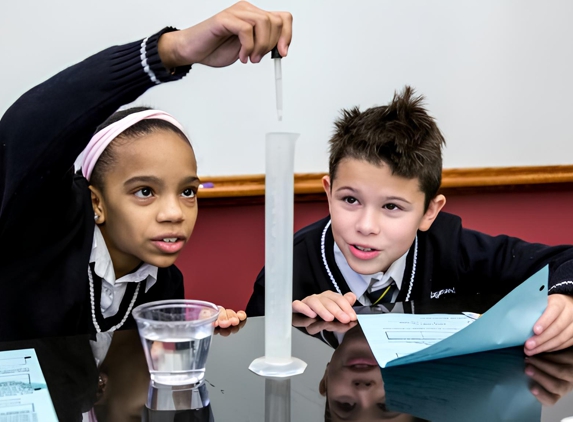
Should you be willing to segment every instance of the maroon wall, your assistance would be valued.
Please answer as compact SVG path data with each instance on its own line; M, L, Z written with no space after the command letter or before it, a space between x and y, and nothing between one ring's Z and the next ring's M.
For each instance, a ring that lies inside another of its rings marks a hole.
M189 245L179 258L177 264L185 276L186 297L206 300L235 309L244 309L250 295L253 283L264 262L264 208L263 204L247 205L219 205L212 201L200 207L199 218ZM529 241L551 244L573 243L573 226L570 222L573 208L573 187L556 186L541 186L533 188L499 191L447 194L448 202L444 210L462 216L465 227L482 231L493 235L501 233L519 237ZM325 216L329 209L325 201L295 203L295 231Z

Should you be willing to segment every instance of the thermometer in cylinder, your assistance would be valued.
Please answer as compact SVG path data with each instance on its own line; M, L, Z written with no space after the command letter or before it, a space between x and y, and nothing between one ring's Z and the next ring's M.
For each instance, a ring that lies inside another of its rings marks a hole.
M282 96L282 69L281 65L282 57L278 51L276 46L271 53L271 58L273 59L274 63L275 79L276 99L277 116L279 121L282 121L283 112L282 103L283 103Z

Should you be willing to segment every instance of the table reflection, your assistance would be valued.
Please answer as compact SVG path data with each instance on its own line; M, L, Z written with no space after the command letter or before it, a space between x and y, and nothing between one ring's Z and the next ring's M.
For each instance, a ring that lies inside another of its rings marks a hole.
M44 376L46 381L54 408L60 421L74 421L81 420L82 413L88 412L97 400L98 388L98 370L90 346L90 339L88 335L74 337L35 339L0 343L0 351L34 348ZM11 401L4 398L0 405L7 405ZM39 421L42 415L36 415Z
M59 421L219 421L241 420L246 422L331 421L350 419L360 421L386 420L401 421L498 421L502 420L535 421L558 421L573 414L573 349L528 358L517 348L445 359L380 370L358 325L333 323L294 316L293 352L310 364L304 374L290 378L280 379L261 378L247 369L250 362L264 351L264 318L253 318L241 327L215 334L207 365L205 383L196 388L150 386L150 378L138 333L134 331L119 331L110 336L82 336L0 343L0 350L35 348Z
M529 358L524 355L521 347L449 358L382 369L377 364L362 330L356 323L343 324L299 317L295 317L293 323L307 333L336 349L319 384L320 393L326 397L325 421L350 420L368 421L373 420L418 421L424 420L455 421L540 421L542 405L552 406L573 389L573 349ZM366 312L379 312L372 309Z
M152 422L183 421L209 422L214 420L209 398L208 389L204 382L196 386L166 386L150 382L149 386L147 399L144 407L142 420Z
M326 396L325 421L349 420L372 421L376 420L413 421L418 420L411 415L393 411L386 407L386 396L381 371L359 326L355 326L345 333L326 368L324 376L320 383L320 393Z
M265 378L265 422L291 422L291 378Z

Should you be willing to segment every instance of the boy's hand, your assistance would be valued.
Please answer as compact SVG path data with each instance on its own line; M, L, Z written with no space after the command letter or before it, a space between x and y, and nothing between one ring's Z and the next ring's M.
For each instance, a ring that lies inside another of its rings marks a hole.
M168 69L180 66L198 63L213 67L222 67L230 65L238 59L243 63L251 62L258 63L264 55L277 46L281 56L286 57L292 34L292 15L287 12L268 12L260 9L245 1L241 1L212 17L194 26L184 30L167 33L161 36L158 45L159 54L164 65Z
M217 321L215 321L215 327L226 328L239 325L241 321L243 321L248 317L244 311L240 311L236 312L230 309L226 309L220 306L219 305L220 312Z
M347 323L358 320L356 314L352 307L356 300L356 296L350 292L344 295L331 291L326 291L320 294L316 294L306 297L301 301L297 300L293 301L292 306L293 312L301 313L311 318L319 317L326 321L332 321L335 319L343 323Z
M543 352L550 352L563 349L573 345L573 298L567 295L557 294L553 294L548 297L548 306L542 315L535 324L533 330L535 335L526 341L524 351L526 355L531 356Z
M335 321L326 321L318 319L305 317L300 314L294 314L293 317L292 324L294 327L305 328L310 335L314 335L322 331L328 331L338 333L345 333L358 324L358 321L352 321L349 323L345 324Z
M525 372L531 379L533 383L530 387L531 392L542 405L553 405L566 394L573 390L573 350L569 349L564 351L532 357L526 357L525 361L526 363Z

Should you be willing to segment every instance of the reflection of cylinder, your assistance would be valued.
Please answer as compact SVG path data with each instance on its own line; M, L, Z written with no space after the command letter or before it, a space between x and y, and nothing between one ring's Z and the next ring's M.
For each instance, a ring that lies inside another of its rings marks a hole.
M267 378L265 381L265 422L291 422L291 387L290 378L283 378L279 379L275 378Z
M294 152L295 142L299 135L294 133L267 133L266 138L265 220L265 358L269 364L283 364L291 360L292 288L293 250L293 214L294 192Z

